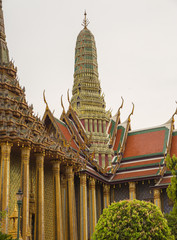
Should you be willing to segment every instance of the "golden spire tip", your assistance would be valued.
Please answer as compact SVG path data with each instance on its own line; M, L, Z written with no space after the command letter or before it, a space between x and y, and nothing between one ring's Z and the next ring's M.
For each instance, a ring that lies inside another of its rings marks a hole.
M87 18L87 14L85 9L84 16L85 16L83 21L82 26L84 26L84 28L88 28L87 27L89 24L90 23L88 19Z

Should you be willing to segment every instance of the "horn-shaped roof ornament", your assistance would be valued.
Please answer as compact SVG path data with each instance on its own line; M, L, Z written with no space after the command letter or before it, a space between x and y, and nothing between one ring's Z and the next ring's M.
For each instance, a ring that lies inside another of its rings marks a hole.
M69 95L69 90L68 88L67 95L68 100L69 104L69 107L71 107L71 101Z
M43 98L44 102L46 105L46 110L48 110L49 109L48 104L46 100L45 93L45 89L43 92Z
M63 98L62 100L63 96L62 94L61 99L61 105L63 109L63 112L65 112L65 109L63 103Z
M173 115L172 114L172 119L174 122L174 116L177 115L177 107ZM176 103L177 105L177 101L175 101Z
M118 110L118 114L120 115L120 109L122 109L123 108L124 100L122 96L121 95L122 103Z
M133 108L132 106L132 110L128 118L129 122L130 120L131 115L133 115L134 111L134 103L132 101Z

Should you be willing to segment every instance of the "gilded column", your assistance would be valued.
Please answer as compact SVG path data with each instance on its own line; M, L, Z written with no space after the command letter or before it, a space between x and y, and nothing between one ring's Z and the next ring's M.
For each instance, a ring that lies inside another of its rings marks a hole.
M29 199L29 169L30 151L30 147L23 147L21 150L22 174L22 183L23 201L23 210L22 214L23 218L22 232L22 236L24 240L27 240L29 235Z
M88 238L88 230L87 213L87 181L86 174L81 174L80 177L80 239L83 240L87 240Z
M105 168L105 154L101 154L102 167Z
M161 210L161 202L160 189L154 189L154 204L160 208Z
M97 153L95 153L95 158L99 164L99 154Z
M10 179L10 156L12 144L9 144L8 142L6 143L1 143L1 163L0 188L0 211L4 211L8 209L9 201L9 197ZM2 221L2 230L0 230L4 233L8 233L8 214L7 214Z
M92 119L89 119L90 132L93 132L93 124Z
M103 133L106 134L106 121L104 119L103 124Z
M105 184L103 187L103 196L104 204L104 208L107 208L110 204L110 185Z
M54 220L55 218L54 225L54 239L57 240L63 240L63 234L62 217L62 213L61 200L61 196L60 179L60 162L56 161L54 162L53 163L53 173L54 191Z
M74 181L74 175L73 168L72 166L68 166L66 169L67 178L68 182L68 196L69 214L69 228L70 240L77 240L77 222L76 215L75 198Z
M94 119L94 132L98 132L97 127L97 119Z
M96 214L96 198L95 183L95 179L93 178L91 178L89 182L89 210L90 214L89 212L90 219L89 217L90 221L90 240L92 235L95 230L95 226L97 221Z
M63 230L63 238L64 240L68 240L68 202L67 185L67 180L66 176L62 174L61 177L61 189L62 205L62 214Z
M97 185L97 192L96 190L97 198L96 196L97 202L97 218L98 220L102 212L102 208L101 205L102 201L100 200L102 200L101 193L101 189L100 185L101 184Z
M108 154L108 158L109 166L111 165L112 155L110 154Z
M101 126L102 122L101 120L98 120L99 133L103 132L102 131L102 124Z
M36 199L36 208L35 227L35 240L43 240L45 239L44 232L44 155L43 153L39 153L37 154L36 155Z
M85 129L87 133L88 131L88 119L85 119Z
M136 182L129 182L129 199L131 200L136 199Z

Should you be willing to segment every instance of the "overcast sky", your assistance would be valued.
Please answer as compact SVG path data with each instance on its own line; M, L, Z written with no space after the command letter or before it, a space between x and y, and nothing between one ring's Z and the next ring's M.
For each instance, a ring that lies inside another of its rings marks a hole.
M20 84L26 88L26 93L27 101L34 106L34 112L39 114L42 118L45 109L45 105L43 101L43 90L46 89L46 97L51 111L55 110L55 116L59 118L62 111L60 101L61 95L64 94L64 104L66 109L68 108L67 95L67 90L72 91L74 67L74 53L76 40L77 36L82 28L81 24L84 16L84 10L86 9L90 23L88 27L95 37L97 49L99 78L100 78L102 90L105 94L105 100L107 105L107 109L111 108L113 116L121 103L121 96L123 96L125 103L121 113L121 122L125 120L131 111L132 106L131 102L134 102L135 108L134 114L131 119L132 129L146 128L162 124L169 120L176 108L177 94L177 0L68 0L3 0L3 5L7 39L10 55L15 60L15 64L18 68L18 75L20 79Z

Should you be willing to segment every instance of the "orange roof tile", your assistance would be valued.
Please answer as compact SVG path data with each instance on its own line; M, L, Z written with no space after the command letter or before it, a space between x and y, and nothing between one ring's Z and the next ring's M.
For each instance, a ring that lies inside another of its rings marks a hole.
M122 131L122 129L118 129L115 142L113 149L115 152L117 150L120 142Z
M71 135L69 131L65 125L63 125L65 124L58 121L56 121L59 128L63 134L65 138L67 141L68 143L71 138ZM78 150L78 148L74 141L72 139L71 143L71 147L72 147L77 150Z
M128 163L130 162L126 163L123 163L121 164L119 169L124 168L134 167L139 166L152 165L150 164L160 163L162 159L155 159L151 160L143 161L139 161Z
M149 176L156 175L159 169L155 168L157 169L151 169L140 171L134 171L122 173L118 173L114 176L113 181L118 180L123 180L128 178L132 179L133 178L148 177Z
M160 185L169 184L171 183L171 180L172 176L168 176L170 177L164 177L160 183Z
M155 129L150 131L146 131L130 133L128 136L125 150L123 158L134 158L138 156L141 157L149 155L150 156L154 154L158 154L163 153L164 149L165 146L166 148L166 143L168 135L168 131L169 132L167 128L160 128L160 131L159 129Z
M171 151L171 157L175 154L177 157L177 135L173 135L175 136L172 136L172 140Z

